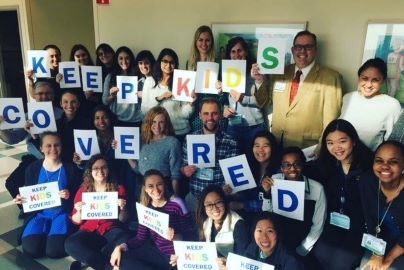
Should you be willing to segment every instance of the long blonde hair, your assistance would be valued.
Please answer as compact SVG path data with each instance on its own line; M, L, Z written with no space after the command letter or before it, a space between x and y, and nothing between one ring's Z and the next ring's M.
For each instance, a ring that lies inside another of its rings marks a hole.
M165 119L165 128L163 132L164 135L169 136L173 136L174 134L174 129L172 124L168 113L166 109L160 106L155 106L148 111L145 117L144 121L142 125L142 135L143 143L148 144L150 143L153 138L153 134L151 130L151 128L154 118L158 115L163 115Z
M190 58L188 62L188 70L196 70L198 60L199 62L200 60L200 54L198 50L196 45L200 35L205 32L209 34L211 39L211 46L210 50L208 54L208 59L206 59L210 62L214 62L216 56L214 48L214 39L212 31L210 27L205 25L199 26L195 33L193 39L193 41L190 52Z

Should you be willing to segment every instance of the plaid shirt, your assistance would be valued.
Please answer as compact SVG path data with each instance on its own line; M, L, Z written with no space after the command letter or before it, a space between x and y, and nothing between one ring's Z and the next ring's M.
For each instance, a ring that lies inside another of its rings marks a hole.
M220 130L215 134L215 167L213 168L214 174L212 180L208 180L202 179L197 178L197 173L193 174L190 179L190 191L198 200L200 196L203 189L207 186L211 184L222 186L224 185L224 178L219 164L219 160L229 158L238 155L238 149L236 141L229 135L224 132ZM187 147L187 143L185 140L183 147L183 151L184 155L183 158L183 167L188 165ZM203 135L203 128L191 134L199 135Z

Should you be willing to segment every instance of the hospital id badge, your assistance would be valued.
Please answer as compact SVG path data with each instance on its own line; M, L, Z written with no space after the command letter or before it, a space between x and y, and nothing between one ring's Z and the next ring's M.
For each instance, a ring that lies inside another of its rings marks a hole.
M383 240L372 235L364 233L363 236L361 244L361 246L380 256L384 256L386 247L386 241Z
M238 114L237 113L234 117L230 118L229 119L230 125L234 126L239 125L243 124L242 123L242 115Z
M350 229L350 219L348 216L341 214L337 212L332 212L330 215L330 224L348 230Z
M199 168L197 171L196 176L198 179L212 181L213 179L214 173L213 169L209 168Z
M277 82L279 81L275 82L274 89L275 92L284 92L286 88L286 83L284 82Z

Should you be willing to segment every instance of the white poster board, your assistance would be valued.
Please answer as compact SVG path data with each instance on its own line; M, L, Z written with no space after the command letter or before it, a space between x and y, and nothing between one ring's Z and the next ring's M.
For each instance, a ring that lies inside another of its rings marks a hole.
M25 203L22 204L24 213L55 207L61 205L61 199L59 193L59 189L58 182L54 181L56 182L51 182L47 183L28 186L20 187L19 190L21 197L25 198Z

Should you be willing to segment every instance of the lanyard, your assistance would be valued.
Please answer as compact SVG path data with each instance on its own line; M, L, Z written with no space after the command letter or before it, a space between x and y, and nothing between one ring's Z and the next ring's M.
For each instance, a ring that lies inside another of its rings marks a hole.
M340 176L339 186L340 190L339 196L340 206L340 214L344 214L344 211L347 198L347 174L346 176L343 172L342 166L341 165Z

